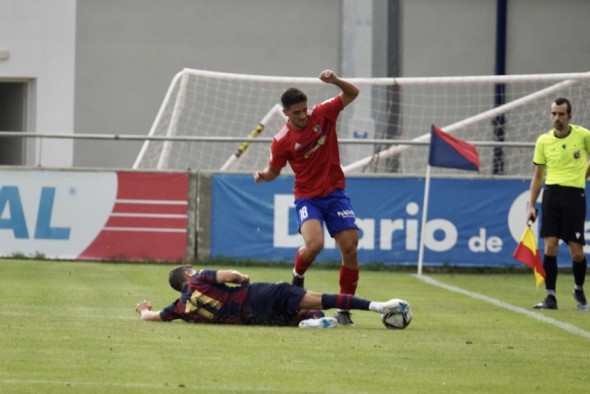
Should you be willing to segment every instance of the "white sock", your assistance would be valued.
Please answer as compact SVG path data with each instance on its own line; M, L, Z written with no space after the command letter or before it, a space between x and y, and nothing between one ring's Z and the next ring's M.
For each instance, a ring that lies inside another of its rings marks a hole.
M379 313L383 313L385 306L383 302L379 302L371 301L369 305L369 310Z

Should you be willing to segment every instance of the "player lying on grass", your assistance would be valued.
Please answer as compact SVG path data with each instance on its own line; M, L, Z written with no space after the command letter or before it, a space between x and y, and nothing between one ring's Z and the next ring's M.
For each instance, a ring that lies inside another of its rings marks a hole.
M135 310L139 313L142 320L155 321L170 321L178 319L193 323L264 325L287 326L299 324L303 320L314 318L318 319L317 325L327 328L338 324L334 317L324 317L320 310L338 308L360 310L368 310L379 313L398 311L403 313L408 307L407 302L396 298L385 302L376 302L345 294L322 294L304 289L284 282L272 283L265 282L251 283L249 276L235 270L214 270L204 269L197 272L190 264L173 268L169 273L170 286L181 293L181 297L160 311L153 311L151 302L145 300L137 304Z

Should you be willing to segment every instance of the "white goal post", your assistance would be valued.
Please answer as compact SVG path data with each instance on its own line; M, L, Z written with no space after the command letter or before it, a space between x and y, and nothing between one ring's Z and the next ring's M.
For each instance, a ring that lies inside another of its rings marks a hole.
M564 73L528 75L404 78L349 78L360 87L360 96L341 113L338 124L342 166L347 173L388 173L423 176L427 163L430 126L434 123L443 130L478 146L481 161L480 175L531 176L532 145L539 134L550 129L549 108L551 101L558 97L567 97L573 104L572 123L590 127L590 73ZM259 76L184 69L174 77L150 131L134 163L134 168L162 170L252 171L263 168L268 161L270 139L285 120L278 102L282 91L291 86L300 87L308 96L310 106L332 97L340 91L335 86L323 83L316 78ZM433 168L433 173L452 173L457 170ZM504 93L499 103L496 93L498 85Z

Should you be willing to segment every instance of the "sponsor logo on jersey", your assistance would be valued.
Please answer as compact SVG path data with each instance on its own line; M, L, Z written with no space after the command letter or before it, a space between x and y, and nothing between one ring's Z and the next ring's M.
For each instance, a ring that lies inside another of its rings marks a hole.
M316 142L315 146L308 151L304 154L304 158L307 159L318 150L321 146L325 144L326 138L325 136L321 136Z

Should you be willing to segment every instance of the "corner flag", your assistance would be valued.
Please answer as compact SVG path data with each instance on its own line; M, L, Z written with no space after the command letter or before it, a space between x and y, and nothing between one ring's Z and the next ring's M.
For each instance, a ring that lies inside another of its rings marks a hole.
M514 252L513 257L517 260L529 266L533 271L537 288L542 284L546 276L541 260L537 245L537 241L533 232L529 226L527 226L521 238L521 240Z
M430 177L431 167L441 167L479 171L480 162L478 152L475 146L462 140L452 136L437 127L433 124L431 127L429 156L426 171L422 217L421 232L418 259L418 275L421 275L424 255L424 243L426 223L430 190Z
M431 126L431 134L429 158L428 165L436 167L442 167L468 170L479 171L480 162L478 152L475 146L462 140L448 134L434 125Z

